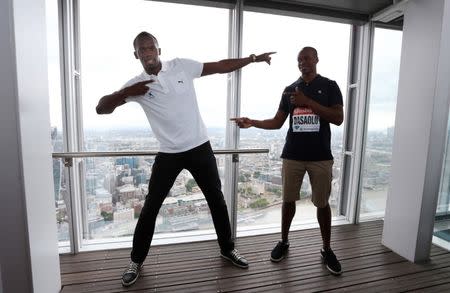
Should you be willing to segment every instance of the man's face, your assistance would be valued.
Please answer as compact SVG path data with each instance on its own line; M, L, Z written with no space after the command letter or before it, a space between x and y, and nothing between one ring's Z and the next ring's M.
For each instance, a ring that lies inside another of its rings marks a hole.
M160 53L160 50L158 45L152 38L148 37L142 37L136 41L135 50L134 54L137 59L139 59L142 65L147 72L149 72L159 67L160 61L159 57Z
M318 62L318 59L316 55L313 50L309 49L304 49L298 53L298 67L302 74L303 75L305 75L316 72L316 66Z

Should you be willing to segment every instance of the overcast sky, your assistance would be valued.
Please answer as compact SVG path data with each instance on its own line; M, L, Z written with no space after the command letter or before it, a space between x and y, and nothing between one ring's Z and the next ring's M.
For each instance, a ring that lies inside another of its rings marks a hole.
M80 22L81 42L83 123L86 128L148 127L148 123L143 112L136 103L130 103L117 109L112 115L97 115L94 110L99 98L118 89L129 79L142 72L142 68L138 60L134 59L132 41L137 33L144 30L153 33L158 39L162 51L161 60L167 60L177 57L191 58L202 62L215 61L226 58L228 53L228 11L223 9L138 0L80 0ZM241 114L253 118L268 118L275 115L283 88L299 77L296 59L298 51L304 46L314 46L319 52L318 73L337 81L345 98L346 92L350 29L349 25L265 14L244 12L243 56L271 51L278 51L273 57L271 67L264 64L252 64L242 69L242 91ZM401 32L377 29L375 37L369 128L382 130L394 125L397 87L401 45ZM225 127L227 122L226 107L227 75L216 75L196 79L196 87L201 112L207 127ZM47 0L48 24L50 101L51 123L61 128L61 108L59 84L59 64L57 34L56 0Z

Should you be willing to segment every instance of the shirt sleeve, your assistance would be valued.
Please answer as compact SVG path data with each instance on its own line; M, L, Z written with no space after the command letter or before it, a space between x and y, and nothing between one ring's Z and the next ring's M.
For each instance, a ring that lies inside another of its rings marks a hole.
M282 111L286 113L290 113L289 108L289 103L290 103L289 99L286 98L284 94L287 91L289 91L289 87L286 87L281 96L281 98L278 110Z
M340 90L339 87L335 81L330 81L329 87L330 93L330 97L329 106L339 105L343 105L343 98Z
M203 70L203 63L194 60L188 59L179 59L181 63L186 74L188 74L192 79L200 77Z

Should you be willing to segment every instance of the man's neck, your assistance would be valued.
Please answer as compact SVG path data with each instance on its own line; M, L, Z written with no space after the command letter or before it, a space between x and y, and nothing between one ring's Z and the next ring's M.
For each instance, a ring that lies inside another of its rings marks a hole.
M315 72L307 74L302 74L302 76L301 76L303 80L307 83L308 83L315 79L318 74Z
M162 67L162 63L160 61L159 64L155 67L148 70L145 70L147 74L152 75L158 75L158 74L160 71Z

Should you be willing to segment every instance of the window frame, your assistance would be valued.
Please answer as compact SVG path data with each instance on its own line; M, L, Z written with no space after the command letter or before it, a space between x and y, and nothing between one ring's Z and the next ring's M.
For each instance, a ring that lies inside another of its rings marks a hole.
M346 89L347 93L347 102L343 133L344 137L339 196L340 200L339 207L344 216L333 219L333 224L355 223L359 221L359 206L361 194L361 179L363 167L363 154L366 139L368 91L370 84L374 24L366 20L350 15L334 14L338 17L331 17L319 9L308 10L308 13L297 10L289 12L271 7L258 6L254 3L261 1L226 0L222 1L206 0L178 0L164 1L156 1L229 8L229 58L241 57L242 49L243 11L253 11L290 16L351 24L349 65ZM75 152L83 150L83 126L81 110L79 24L79 0L58 0L61 48L61 68L64 144L64 152ZM70 253L76 253L84 249L81 245L83 227L87 226L83 212L86 207L85 194L80 179L84 169L81 162L65 170L70 198L69 208L70 224ZM228 203L233 235L236 238L237 216L237 207L238 155L227 156L225 169L224 194ZM241 100L241 79L240 70L230 74L227 87L227 117L239 116ZM226 148L238 148L240 136L239 129L228 123L226 127ZM292 226L292 229L311 227L307 225ZM269 229L257 233L273 232Z

